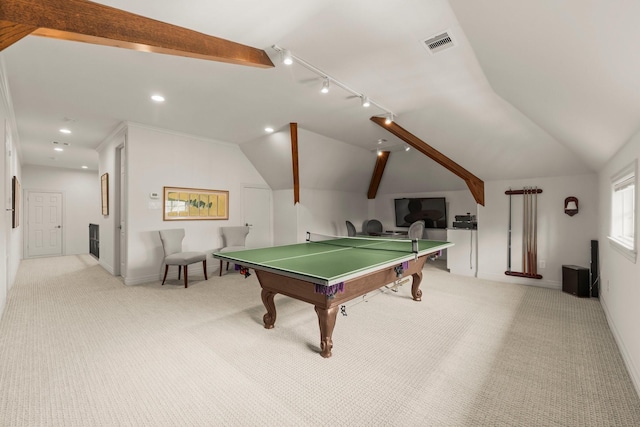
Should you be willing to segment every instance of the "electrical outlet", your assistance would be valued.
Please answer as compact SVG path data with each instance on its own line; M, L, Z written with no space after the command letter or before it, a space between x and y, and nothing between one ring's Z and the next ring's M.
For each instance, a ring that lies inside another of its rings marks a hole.
M546 267L546 260L539 260L538 263L538 268L541 269L545 269Z

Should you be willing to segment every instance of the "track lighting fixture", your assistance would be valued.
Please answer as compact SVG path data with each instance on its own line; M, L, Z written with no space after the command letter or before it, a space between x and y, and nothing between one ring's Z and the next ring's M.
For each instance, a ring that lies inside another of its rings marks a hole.
M361 99L361 104L364 108L373 105L383 111L386 118L385 120L385 124L390 124L394 119L394 114L388 109L375 102L360 92L353 89L347 85L337 80L323 71L293 54L287 49L285 49L277 45L272 45L272 48L281 55L282 63L290 66L294 61L308 70L320 76L323 80L321 91L321 93L328 93L331 84L335 85L352 94L353 96Z
M405 148L405 152L406 150L408 152L411 148L411 147L407 145Z
M324 76L322 86L321 93L325 94L329 92L329 87L330 83L328 78Z
M282 60L283 64L288 65L294 64L293 63L293 59L291 54L289 50L285 49L283 50L282 51Z

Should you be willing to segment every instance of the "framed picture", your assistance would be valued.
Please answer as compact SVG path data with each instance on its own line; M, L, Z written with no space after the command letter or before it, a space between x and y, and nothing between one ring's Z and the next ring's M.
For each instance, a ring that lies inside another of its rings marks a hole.
M102 215L109 215L109 201L108 194L109 186L108 177L108 173L104 173L101 177L101 197L102 211Z
M16 176L13 176L12 183L12 228L16 228L19 226L20 216L21 192L21 187L19 181Z
M188 188L168 187L164 187L163 198L163 220L167 221L182 220L228 220L229 202L229 191Z

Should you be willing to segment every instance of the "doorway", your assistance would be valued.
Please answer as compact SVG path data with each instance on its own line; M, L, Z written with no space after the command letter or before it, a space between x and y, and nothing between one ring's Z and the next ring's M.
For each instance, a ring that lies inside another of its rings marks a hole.
M27 239L26 258L36 257L59 256L63 255L63 239L62 212L63 196L61 192L27 191L27 199L26 197L28 221L26 225Z
M246 246L250 248L255 248L272 246L273 241L272 234L272 220L271 191L268 187L250 186L245 186L243 191L244 203L244 212L245 224L251 228L246 240Z

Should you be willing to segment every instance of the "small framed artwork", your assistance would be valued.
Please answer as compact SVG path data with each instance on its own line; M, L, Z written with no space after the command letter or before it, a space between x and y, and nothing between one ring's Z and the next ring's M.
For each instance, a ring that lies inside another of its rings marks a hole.
M20 218L21 191L21 187L18 178L15 176L13 176L12 183L12 228L16 228L19 226Z
M104 173L101 177L101 199L102 211L102 215L109 215L109 199L108 194L109 186L108 173Z
M167 221L182 220L228 220L229 202L229 191L204 189L169 187L164 187L163 198L163 220Z

